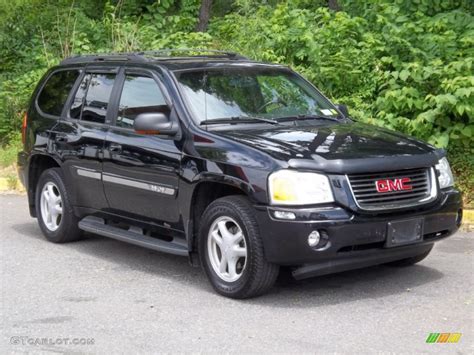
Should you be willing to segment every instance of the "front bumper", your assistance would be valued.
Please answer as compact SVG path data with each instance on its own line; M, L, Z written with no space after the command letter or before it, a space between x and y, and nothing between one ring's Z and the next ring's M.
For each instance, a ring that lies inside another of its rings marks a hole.
M436 202L416 210L410 210L381 214L362 214L353 213L341 207L331 207L308 209L296 209L286 208L282 210L295 212L297 219L292 221L276 219L273 214L277 208L266 206L256 206L257 217L264 245L265 256L269 262L281 265L298 265L313 266L307 276L319 275L361 267L379 264L417 255L431 248L433 243L452 234L459 228L462 211L461 195L457 190L451 189L443 192ZM402 247L386 248L387 228L387 222L409 219L419 217L424 218L423 237L421 241ZM328 242L325 246L316 250L308 246L307 240L310 233L315 230L322 231L326 234Z

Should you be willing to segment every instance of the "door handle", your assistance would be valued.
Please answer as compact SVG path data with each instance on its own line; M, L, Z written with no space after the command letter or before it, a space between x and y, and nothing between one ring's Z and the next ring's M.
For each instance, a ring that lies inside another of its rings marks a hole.
M111 143L109 146L109 151L115 153L121 153L122 151L122 145L115 143Z

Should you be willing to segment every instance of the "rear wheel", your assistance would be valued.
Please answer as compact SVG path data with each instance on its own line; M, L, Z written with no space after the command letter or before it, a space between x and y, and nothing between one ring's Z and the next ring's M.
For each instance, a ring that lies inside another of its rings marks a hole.
M433 247L433 245L431 248L423 253L413 257L403 259L388 263L387 265L393 266L396 267L405 267L410 266L422 261L423 260L429 255Z
M62 243L74 241L81 237L82 232L78 227L79 220L74 214L63 180L62 173L58 167L44 171L40 177L36 190L36 199L35 204L39 225L43 233L48 240L55 243Z
M228 196L217 200L210 204L202 216L199 233L198 245L201 262L212 285L217 292L228 297L241 299L258 296L268 291L273 285L278 275L279 267L266 261L263 251L263 246L253 208L247 199L242 196Z

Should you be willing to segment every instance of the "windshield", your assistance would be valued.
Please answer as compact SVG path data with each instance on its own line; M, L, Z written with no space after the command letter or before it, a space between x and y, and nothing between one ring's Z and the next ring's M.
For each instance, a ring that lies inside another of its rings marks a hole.
M183 72L177 74L178 80L194 116L198 123L209 123L213 120L261 118L276 120L286 118L296 119L306 116L323 116L336 118L338 114L334 106L309 84L298 76L286 70L275 69L257 70L246 68L233 68L203 71Z

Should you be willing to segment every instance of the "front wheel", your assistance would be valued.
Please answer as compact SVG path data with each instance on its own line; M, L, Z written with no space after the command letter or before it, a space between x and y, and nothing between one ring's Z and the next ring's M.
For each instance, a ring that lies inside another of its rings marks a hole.
M198 248L201 262L212 285L217 292L230 298L243 299L258 296L268 291L273 285L278 275L279 267L266 261L263 250L263 246L253 208L247 199L242 196L228 196L217 200L210 204L202 216L199 232Z

